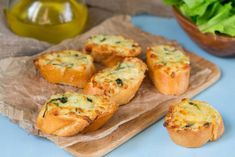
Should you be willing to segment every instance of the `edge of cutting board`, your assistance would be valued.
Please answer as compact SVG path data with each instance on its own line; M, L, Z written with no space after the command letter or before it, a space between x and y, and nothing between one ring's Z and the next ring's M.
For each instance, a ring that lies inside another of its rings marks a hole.
M97 140L86 142L77 143L71 146L64 148L67 151L75 156L80 157L93 157L102 156L110 152L136 135L148 127L155 122L163 117L166 113L168 109L171 104L180 100L185 97L187 97L191 98L204 90L213 84L220 78L221 74L221 73L218 67L213 63L195 54L191 53L189 53L190 58L195 62L200 63L200 65L203 65L211 70L211 73L206 82L186 93L176 98L172 99L157 106L157 107L150 111L145 113L139 117L126 123L121 126L115 131L109 135L103 138Z

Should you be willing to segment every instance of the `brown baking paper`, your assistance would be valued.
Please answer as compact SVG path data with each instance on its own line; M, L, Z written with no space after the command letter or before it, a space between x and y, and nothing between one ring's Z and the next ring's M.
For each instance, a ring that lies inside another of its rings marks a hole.
M85 134L81 134L71 137L59 137L43 135L39 132L35 126L35 119L41 107L44 103L52 94L59 93L66 91L76 91L81 92L77 89L72 87L60 85L51 84L42 78L35 68L32 61L37 56L27 57L13 57L0 60L0 112L8 117L15 122L21 127L33 134L46 137L62 147L66 147L79 142L83 142L98 139L107 136L115 130L121 125L136 118L144 113L153 109L159 104L175 98L175 96L168 96L160 94L154 87L151 82L146 76L146 78L134 99L128 104L120 107L119 109L112 119L102 128L94 132ZM42 53L48 52L54 50L73 49L80 50L85 40L92 35L100 33L105 34L113 34L122 35L133 39L140 43L145 52L146 47L155 44L170 44L181 48L176 42L168 40L162 37L149 34L138 29L131 24L129 16L116 16L106 21L84 34L73 39L66 40L60 44L53 47ZM200 66L198 63L192 62L191 64L192 68L189 91L190 90L197 87L205 82L211 73L211 70Z

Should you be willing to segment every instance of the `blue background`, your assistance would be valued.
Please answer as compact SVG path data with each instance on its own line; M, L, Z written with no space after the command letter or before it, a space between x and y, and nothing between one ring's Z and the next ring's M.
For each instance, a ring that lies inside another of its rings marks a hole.
M164 157L164 156L185 157L208 157L235 156L235 131L235 82L235 58L219 58L208 54L197 46L183 31L174 19L169 19L146 15L141 15L133 17L133 23L145 31L158 35L161 35L167 38L176 40L186 48L191 51L215 63L220 67L222 74L220 81L194 98L206 101L213 105L223 116L225 124L225 133L222 138L215 142L211 142L200 148L193 149L180 147L174 144L169 137L166 130L163 126L163 119L157 122L136 136L107 155L107 156L112 157L126 156L131 157L142 156L155 157L159 156ZM6 117L0 116L0 157L34 157L70 157L71 155L58 147L50 141L28 134L23 130L9 121Z

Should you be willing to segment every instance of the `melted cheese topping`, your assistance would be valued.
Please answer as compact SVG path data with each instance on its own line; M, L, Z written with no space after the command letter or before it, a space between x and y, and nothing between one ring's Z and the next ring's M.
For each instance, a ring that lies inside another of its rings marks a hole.
M193 130L196 130L204 126L215 125L219 123L221 119L221 117L219 113L211 106L208 103L200 101L194 100L184 99L183 101L179 103L174 106L172 111L167 115L165 121L167 122L167 126L170 127L180 130L189 128Z
M91 44L104 45L115 47L115 49L118 53L123 54L127 53L128 50L137 49L135 48L140 48L139 45L132 40L131 39L127 39L121 36L107 35L94 35L96 36L92 36L89 40L88 38L87 44Z
M57 114L64 115L71 113L75 113L77 115L84 116L88 116L91 120L95 118L98 114L105 112L106 112L112 107L110 101L106 98L101 96L97 96L81 94L73 92L65 92L67 93L54 95L46 102L47 107L47 111L49 111L55 108L59 108L59 113Z
M70 50L64 50L66 51L62 51L50 53L43 55L43 57L39 59L39 63L40 61L43 65L48 64L49 64L63 68L76 68L83 67L89 64L92 64L93 58L88 55L82 53L78 51Z
M110 92L109 94L116 93L118 93L121 89L125 89L126 88L130 85L137 83L139 80L139 79L144 77L144 75L146 68L147 67L143 66L143 62L140 60L136 58L127 58L122 62L115 66L111 68L107 68L102 71L98 73L94 76L94 81L98 83L98 86L102 86L107 87L108 85Z
M189 65L190 63L189 58L180 50L172 46L166 45L158 45L160 46L155 46L151 47L151 50L152 54L156 56L156 57L153 62L158 65L162 65L163 67L164 68L169 69L169 73L175 72L178 71L186 65Z

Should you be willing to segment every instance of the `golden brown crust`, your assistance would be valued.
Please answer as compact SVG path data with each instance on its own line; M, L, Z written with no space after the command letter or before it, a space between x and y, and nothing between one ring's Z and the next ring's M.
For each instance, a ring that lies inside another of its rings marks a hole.
M203 106L206 102L195 101L191 101L187 99L183 99L182 102L181 102L170 107L168 112L165 118L164 126L166 127L169 134L172 140L177 144L186 147L200 147L209 141L214 141L221 137L224 132L224 127L223 120L220 114L214 109L212 107L208 108L202 108L202 106L194 106L194 107L199 108L205 112L201 115L208 116L203 118L202 117L194 116L199 119L192 120L193 115L188 113L189 107L185 106L180 109L177 107L186 101L188 102L195 103L195 102L200 103L204 103ZM184 117L180 117L178 116L180 115L175 112L179 112L187 117L191 117L182 119ZM211 110L209 115L205 114L207 109ZM187 126L182 122L186 121ZM199 118L202 120L204 121L200 121ZM202 112L202 111L198 111L198 112ZM190 122L187 120L191 120ZM196 104L191 104L194 105Z
M45 117L38 117L37 122L37 128L39 128L42 132L46 134L50 134L58 136L72 136L82 131L86 127L89 125L88 121L85 120L81 118L70 118L69 116L67 117L52 115L48 115Z
M121 36L116 36L102 35L98 35L96 36L101 36L104 38L119 38L114 40L118 40L118 39L124 42L125 42L125 40L130 42L130 44L134 45L130 48L125 45L111 43L93 42L92 39L93 38L97 37L95 36L91 37L85 44L84 48L84 52L91 55L97 63L98 62L110 67L115 65L126 57L133 57L138 56L141 52L142 51L141 48L138 43L137 43L130 39L127 39Z
M95 122L93 122L82 131L84 133L91 132L96 130L102 127L114 114L117 109L117 106L115 109L114 107L112 111L101 115L97 117L94 121Z
M56 83L69 85L74 86L79 88L83 88L95 71L95 68L93 64L93 59L91 58L89 58L88 62L85 66L85 64L81 64L81 66L75 68L67 67L62 67L51 64L43 64L43 61L46 60L47 56L53 54L64 54L62 53L69 51L73 51L71 50L66 50L64 51L52 52L44 54L40 56L36 59L34 60L34 64L39 71L42 76L49 82L52 83Z
M183 93L187 90L189 84L190 70L191 69L189 64L184 64L186 65L177 67L177 70L172 70L170 66L168 67L162 64L155 63L157 62L155 61L159 60L157 55L153 52L152 48L148 48L147 53L146 51L147 63L149 70L149 75L155 86L158 90L160 92L167 95L179 95ZM174 66L178 66L176 65L171 65Z
M136 93L140 87L144 78L145 77L140 77L137 83L135 84L129 84L129 87L127 89L123 89L123 91L118 93L116 93L112 95L110 95L110 99L120 105L124 105L128 103L132 99L133 99ZM83 90L84 95L85 94L100 95L107 95L106 91L109 91L110 89L109 87L105 87L101 89L99 86L94 86L94 83L90 83L93 82L91 78L91 82L88 83Z
M94 102L97 98L101 99L101 102L97 101L92 103L104 103L102 104L97 104L93 109L87 110L85 105L84 108L77 107L80 105L79 104L75 105L76 107L55 105L56 104L50 101L54 99L49 100L42 108L39 113L37 120L37 125L36 123L37 128L41 130L43 133L48 134L59 136L72 136L81 133L87 132L94 131L98 129L104 125L113 115L116 111L117 109L117 105L105 97L101 96L96 96L84 95L80 94L80 95L92 98ZM72 102L74 102L74 96L76 96L76 94L70 93L72 100L73 98ZM86 105L90 105L92 104L88 104Z
M223 121L220 122L217 130L218 136L215 138L214 139L212 133L214 128L213 125L209 125L208 127L204 127L196 131L191 130L189 129L183 130L179 130L175 131L174 129L166 127L171 138L176 144L186 147L194 147L192 148L200 147L207 143L209 141L214 141L221 137L224 132L224 126Z
M120 70L119 77L114 76L109 79L110 78L104 78L106 79L102 82L99 81L100 76L107 72L107 76L109 76L114 72L118 65L114 66L115 67L105 69L99 72L93 76L88 84L84 87L83 92L83 93L87 94L100 95L105 95L110 97L110 99L120 105L122 105L126 104L134 97L140 86L145 76L144 74L147 68L145 64L140 60L136 58L126 58L122 63L121 61L120 65L124 64L128 62L131 62L137 65L133 67L126 73ZM138 71L138 76L132 76L131 71L135 71L134 70ZM117 79L123 80L122 81L122 85L120 86L116 83ZM128 75L130 75L130 76L127 80Z

